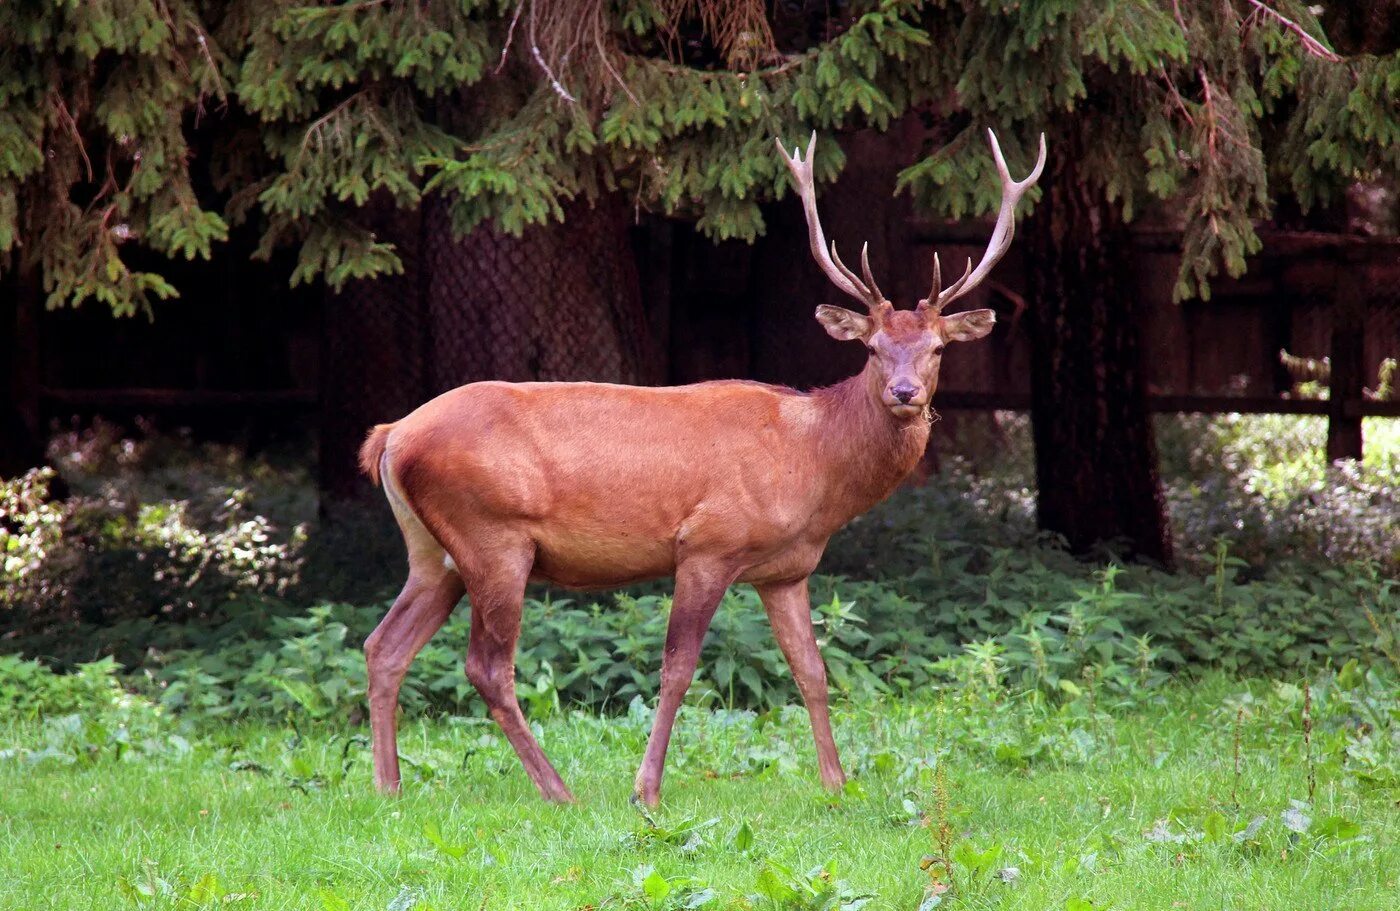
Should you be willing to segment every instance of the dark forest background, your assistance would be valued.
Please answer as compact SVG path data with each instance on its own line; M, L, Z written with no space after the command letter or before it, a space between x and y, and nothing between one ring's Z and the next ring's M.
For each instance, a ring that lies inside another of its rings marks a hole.
M353 458L364 431L457 384L488 378L678 383L737 376L810 388L857 370L860 352L828 342L810 314L837 296L810 261L802 220L771 142L817 131L829 137L816 164L829 231L848 248L869 241L874 270L898 306L924 296L935 249L948 264L983 248L997 188L979 133L995 125L1016 171L1043 130L1051 163L1026 206L1011 257L966 304L996 308L1001 319L989 342L952 353L935 403L946 418L925 466L966 416L1001 409L1029 413L1037 524L1079 555L1111 549L1168 568L1175 560L1154 413L1281 413L1325 416L1329 462L1364 456L1363 419L1397 415L1390 379L1400 340L1398 202L1400 15L1393 4L1129 3L1111 5L888 2L878 4L545 2L286 5L260 2L150 4L134 1L68 9L15 4L0 14L6 116L0 120L0 214L6 395L0 406L0 474L13 477L45 461L46 438L97 417L239 442L250 455L280 445L313 456L323 517L370 494Z
M0 907L24 908L571 909L1057 908L1204 907L1393 907L1400 861L1400 307L1400 3L1266 0L11 0L0 5ZM1049 163L1021 204L1011 253L961 305L996 309L996 331L945 356L929 451L905 486L834 535L810 584L812 618L849 785L819 792L803 697L752 587L731 586L716 609L670 752L666 804L641 813L627 790L651 726L673 607L669 580L605 593L528 588L513 683L523 712L583 806L544 806L463 669L479 613L463 602L416 657L398 694L404 795L373 795L366 642L404 583L404 546L386 503L354 466L363 434L448 388L480 379L680 383L739 376L806 389L857 371L864 352L826 337L812 312L845 300L818 269L774 136L789 148L817 136L812 168L822 222L849 263L867 241L878 283L901 308L928 295L935 250L947 276L985 248L1001 193L985 132L992 129L1014 175L1028 172L1043 133Z

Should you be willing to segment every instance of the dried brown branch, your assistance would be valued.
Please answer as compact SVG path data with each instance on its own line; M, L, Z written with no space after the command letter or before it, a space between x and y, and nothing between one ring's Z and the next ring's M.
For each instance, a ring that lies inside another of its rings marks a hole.
M495 74L499 74L503 68L508 57L508 53L513 43L515 30L526 5L527 0L521 0L515 10L508 28L506 40L503 45L499 61L494 71Z
M1217 150L1217 135L1223 137L1229 144L1243 149L1249 145L1232 127L1233 123L1229 117L1221 117L1218 112L1211 82L1206 73L1204 67L1199 67L1197 72L1203 88L1203 102L1207 119L1207 137L1209 151L1213 157ZM1233 108L1233 103L1227 94L1225 103Z
M989 281L986 286L993 292L1001 296L1013 305L1013 314L1009 323L1008 338L1014 337L1019 322L1028 306L1025 297L999 281Z
M587 13L598 6L598 0L583 0L578 4L540 0L529 0L527 22L531 56L545 75L556 94L569 103L574 103L578 100L569 92L555 72L555 67L564 70L585 29L593 20ZM585 84L589 84L587 77L588 62L575 58L575 68L585 73ZM543 35L541 39L539 23L541 6L545 6Z
M1203 87L1203 100L1207 121L1207 142L1210 153L1213 157L1216 152L1216 140L1218 120L1213 99L1211 84L1203 68L1198 68L1198 75Z
M321 132L332 119L366 94L366 90L362 89L346 98L310 124L307 128L299 149L296 164L299 165L313 137L321 144Z
M1158 73L1163 83L1167 88L1175 103L1188 124L1194 126L1195 121L1174 83L1163 67L1159 66Z
M1189 38L1189 33L1180 7L1179 0L1173 0L1173 9L1174 17L1182 33L1183 39Z
M763 0L660 0L659 6L665 22L663 29L671 39L670 46L679 47L679 27L688 18L698 19L704 32L720 51L730 69L740 71L754 69L779 56Z
M215 94L219 98L221 107L227 107L227 95L225 86L216 63L208 46L208 39L203 30L195 27L197 44L201 54L207 65L214 82Z
M496 71L500 72L508 58L520 18L525 17L530 59L544 76L555 95L568 102L595 101L601 87L615 85L637 104L637 99L622 77L620 62L625 55L619 47L606 0L519 0L510 22ZM698 21L706 35L722 53L731 73L746 73L775 62L779 72L796 64L778 53L762 0L658 0L662 21L660 30L663 41L671 48L673 58L678 55L681 23ZM585 86L589 91L581 93L576 88Z
M1294 21L1259 0L1246 0L1256 9L1251 17L1257 14L1272 18L1286 30L1294 34L1299 40L1305 51L1311 55L1330 62L1341 62L1343 58L1324 45ZM1242 26L1247 25L1249 20L1247 18Z
M92 165L76 122L62 97L54 93L52 101L61 121L71 136L83 161L88 182L92 181L94 177Z

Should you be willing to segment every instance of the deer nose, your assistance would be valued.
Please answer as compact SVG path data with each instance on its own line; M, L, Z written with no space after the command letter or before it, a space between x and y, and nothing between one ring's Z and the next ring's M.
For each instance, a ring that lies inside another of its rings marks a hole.
M893 396L902 404L907 404L917 393L917 389L913 385L906 383L901 383L892 387L890 391Z

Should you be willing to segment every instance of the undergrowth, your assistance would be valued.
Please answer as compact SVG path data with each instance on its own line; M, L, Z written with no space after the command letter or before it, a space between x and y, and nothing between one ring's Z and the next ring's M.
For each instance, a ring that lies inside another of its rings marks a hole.
M1033 553L948 546L937 549L937 559L898 585L823 577L814 578L814 621L833 690L855 700L916 694L951 681L1062 701L1092 690L1104 698L1131 699L1175 676L1209 665L1241 674L1307 672L1400 652L1400 596L1395 582L1364 572L1284 575L1246 581L1223 549L1214 572L1203 577L1112 565L1080 580L1037 562ZM221 624L179 626L148 619L69 634L88 649L128 656L130 685L152 695L168 710L224 717L277 717L293 711L318 718L362 718L367 679L360 645L388 607L323 604L305 610L257 600L240 606ZM519 695L533 717L548 717L577 706L613 713L656 695L670 601L666 596L619 594L593 601L544 593L528 600L517 670ZM800 699L754 591L738 586L725 596L704 647L693 692L709 705L765 710ZM483 707L461 669L469 641L469 609L462 608L427 645L411 668L400 699L407 712L483 715Z
M968 652L937 687L896 699L837 700L834 722L850 782L839 794L818 789L805 713L793 705L757 711L691 704L680 714L660 811L630 808L625 792L651 726L652 712L639 697L616 715L532 710L532 725L583 803L574 808L539 803L506 740L489 721L468 716L405 722L401 735L406 796L391 801L372 794L365 729L292 708L278 721L237 721L193 711L169 712L146 696L125 692L110 663L63 676L30 665L23 686L35 693L25 718L0 721L0 904L6 907L167 909L204 907L444 911L455 908L837 911L994 907L1018 911L1162 906L1164 898L1191 907L1388 908L1396 886L1395 800L1400 796L1400 694L1394 668L1350 662L1336 671L1271 681L1208 676L1187 686L1132 683L1113 693L1088 678L1078 688L1026 689L1011 675ZM18 659L2 659L0 697L11 698Z
M1199 512L1208 541L1185 535L1193 555L1179 571L1079 561L1038 536L1031 520L1032 496L1022 477L1026 446L1021 418L998 416L1001 456L973 463L945 454L941 473L856 520L836 537L814 585L814 615L834 688L853 697L916 692L948 676L963 659L1005 675L1021 688L1055 695L1091 683L1106 692L1207 666L1242 674L1311 672L1396 646L1397 604L1393 568L1378 546L1400 531L1388 498L1400 487L1400 448L1374 433L1366 465L1330 470L1313 460L1316 427L1288 436L1274 419L1181 420L1164 463L1170 484L1226 485L1227 508ZM56 438L52 452L75 495L57 503L42 496L43 474L32 474L3 487L6 633L0 647L66 667L111 656L171 710L202 709L232 717L297 709L319 715L358 716L365 692L361 643L384 611L402 561L401 544L372 507L355 520L317 526L305 467L241 457L227 448L156 437L139 444L100 424ZM539 590L529 599L520 657L520 690L537 714L580 706L619 712L633 697L652 698L669 605L668 585L653 585L599 598ZM706 645L696 690L718 706L764 709L798 698L755 594L740 586L726 596ZM461 668L469 629L464 605L416 662L403 696L408 711L479 712ZM1356 485L1320 493L1314 488L1342 470L1364 477L1378 503L1358 505ZM1316 515L1351 502L1310 538L1294 529L1307 517L1285 504L1302 498ZM326 599L342 589L356 596L351 605ZM1228 519L1254 537L1223 534ZM1179 524L1197 514L1177 508Z

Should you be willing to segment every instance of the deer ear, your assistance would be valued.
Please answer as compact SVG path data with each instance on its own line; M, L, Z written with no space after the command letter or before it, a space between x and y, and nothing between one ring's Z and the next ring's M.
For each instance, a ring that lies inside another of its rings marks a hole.
M833 338L840 340L852 340L868 336L873 325L870 318L841 307L830 305L820 305L815 312L816 318Z
M943 330L942 335L945 341L970 341L982 338L991 332L996 322L995 311L988 309L983 309L963 312L944 317L942 319Z

